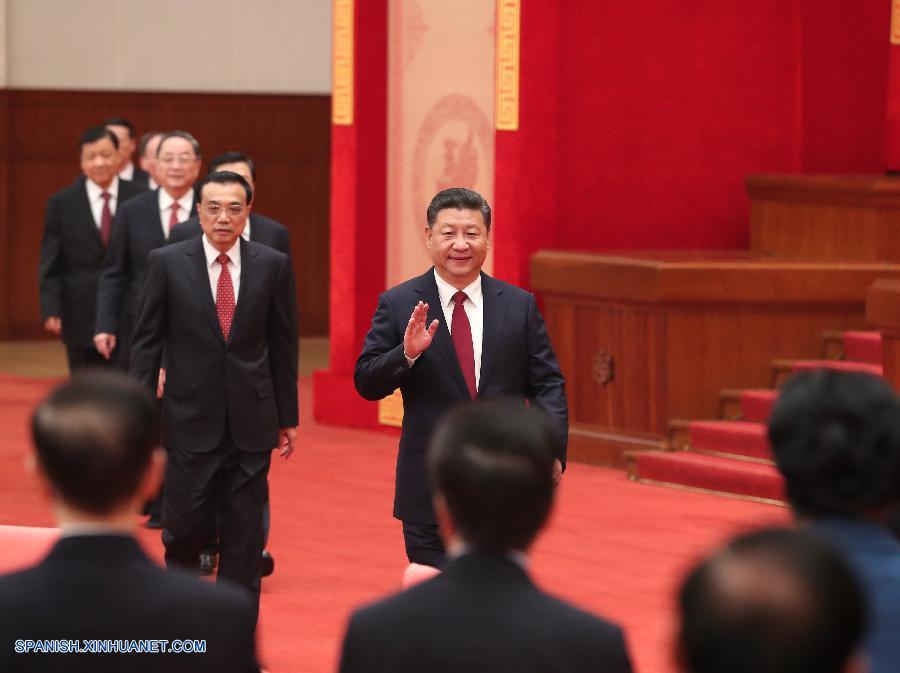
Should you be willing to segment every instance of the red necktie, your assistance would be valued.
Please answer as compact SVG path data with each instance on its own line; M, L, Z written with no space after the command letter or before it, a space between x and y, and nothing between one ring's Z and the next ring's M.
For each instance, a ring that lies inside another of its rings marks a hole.
M459 291L452 296L455 303L452 315L451 326L451 337L470 396L474 399L477 395L475 377L474 354L470 322L465 312L463 304L468 297L463 291Z
M104 202L102 208L100 219L100 235L104 247L108 247L111 231L112 219L112 215L109 203L111 196L109 192L103 191L101 195Z
M177 225L180 221L178 215L179 205L177 201L172 204L171 208L171 212L166 237L170 234L173 227Z
M217 259L221 266L221 271L218 279L216 297L216 309L223 335L226 341L228 340L235 308L235 298L233 282L227 265L229 261L229 256L223 253L218 256Z

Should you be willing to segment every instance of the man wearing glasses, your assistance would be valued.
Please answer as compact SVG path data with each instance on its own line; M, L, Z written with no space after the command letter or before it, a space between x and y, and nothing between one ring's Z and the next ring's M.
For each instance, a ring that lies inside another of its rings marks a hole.
M148 256L151 251L164 245L172 228L195 214L193 185L199 173L201 162L200 146L191 134L183 131L171 131L161 138L157 151L157 176L160 182L160 188L137 197L121 207L117 212L113 222L111 240L98 288L94 343L99 353L106 359L114 358L122 367L127 366L129 346L135 318L134 310L143 280Z
M252 201L252 188L239 174L219 171L204 178L195 189L203 236L156 249L149 254L133 338L129 370L141 383L155 390L164 346L167 360L167 377L163 398L163 443L168 452L163 507L167 564L196 569L199 552L209 536L214 506L219 508L220 542L219 578L239 583L254 594L258 605L263 534L261 523L272 450L277 448L285 459L292 453L298 419L297 366L298 335L294 279L289 257L269 247L241 239Z

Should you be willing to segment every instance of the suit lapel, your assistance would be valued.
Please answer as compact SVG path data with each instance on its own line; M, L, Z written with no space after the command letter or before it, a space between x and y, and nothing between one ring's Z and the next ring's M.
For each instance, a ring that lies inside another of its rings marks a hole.
M212 292L210 285L209 274L202 242L202 237L197 237L189 242L184 248L188 257L188 264L190 268L190 276L195 287L196 297L202 297L203 309L214 331L222 342L225 342L221 329Z
M482 272L483 318L483 326L481 366L479 381L479 396L490 376L500 343L500 338L506 317L507 307L502 287L489 276Z
M241 323L242 317L247 311L246 306L250 300L246 297L260 296L254 290L258 274L252 273L255 267L257 251L251 248L244 239L240 237L241 264L240 285L235 307L235 311L228 340L231 341Z
M416 293L420 295L422 301L426 302L429 306L427 326L436 318L440 323L432 343L432 348L437 348L438 352L443 359L447 370L461 392L466 398L470 397L469 391L462 373L458 358L452 342L448 326L444 314L434 275L434 268L420 276L415 287Z

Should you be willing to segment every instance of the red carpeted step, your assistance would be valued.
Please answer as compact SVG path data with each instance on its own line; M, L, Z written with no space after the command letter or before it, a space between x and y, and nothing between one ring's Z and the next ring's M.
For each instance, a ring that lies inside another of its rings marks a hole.
M882 362L882 340L880 332L864 331L851 331L843 333L843 351L845 360L861 362L880 366Z
M767 421L778 395L778 391L769 389L753 389L740 392L740 405L742 417L745 421L763 423Z
M696 421L691 423L689 428L690 446L695 451L720 454L730 454L754 458L771 460L771 455L768 444L765 425L761 423L737 421Z
M783 481L776 468L770 465L686 452L667 452L647 451L637 455L636 472L638 478L652 481L722 493L773 500L783 500Z
M792 368L794 372L815 369L828 369L841 371L869 373L878 376L883 376L882 365L878 365L861 362L826 360L799 360L794 363Z

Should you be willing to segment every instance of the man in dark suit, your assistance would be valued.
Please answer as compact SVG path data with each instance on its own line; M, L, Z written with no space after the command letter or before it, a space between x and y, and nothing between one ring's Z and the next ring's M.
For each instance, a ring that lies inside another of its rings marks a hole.
M404 411L396 474L394 516L402 520L407 556L412 563L435 566L441 565L445 553L437 528L424 466L424 451L438 418L452 406L467 399L514 396L540 406L552 416L558 434L556 472L558 478L565 464L568 424L564 382L534 295L480 272L490 245L491 209L482 196L468 189L450 188L435 195L427 210L426 245L435 266L424 274L382 293L353 375L357 391L366 399L378 400L401 388Z
M288 228L278 222L255 212L251 212L242 237L246 240L266 245L291 256ZM253 191L255 198L258 193L255 164L250 157L238 151L229 151L215 157L210 163L208 173L224 171L237 173L247 181ZM169 242L174 243L200 236L202 232L198 216L194 216L188 220L175 226L170 233Z
M540 591L529 578L527 552L549 517L555 495L555 453L558 432L543 411L510 399L471 402L447 415L440 425L429 448L428 463L437 518L451 557L441 574L398 594L355 612L349 623L340 660L340 673L448 673L461 671L535 673L627 673L632 670L620 627L575 608Z
M127 208L120 209L114 221L110 247L99 282L97 297L97 314L93 341L99 353L105 358L115 357L127 363L135 310L149 252L164 245L173 226L195 214L193 184L199 173L201 159L199 143L186 131L174 131L164 135L158 147L157 172L161 186L158 190L146 193L129 203Z
M136 516L145 497L155 489L164 468L165 455L155 444L157 418L155 401L144 390L118 371L79 373L38 406L31 421L35 452L33 465L45 486L61 529L61 537L45 559L35 566L0 578L0 669L6 673L75 673L227 671L246 673L259 671L255 656L253 605L246 592L232 585L212 586L180 572L167 572L148 559L134 538ZM156 647L156 653L93 653L73 651L49 654L40 651L49 643L63 641L70 648L86 648L92 643L130 643L133 638L137 647ZM204 653L176 653L184 640L201 641Z
M121 204L144 191L142 187L118 178L116 174L116 136L101 126L85 131L79 142L82 175L73 184L50 197L46 208L45 227L41 246L39 270L41 310L45 328L55 334L61 334L65 345L70 371L86 366L106 363L93 346L93 338L98 280L109 240L113 216Z
M683 583L679 594L680 626L675 655L682 673L862 673L868 669L860 651L867 624L865 599L862 588L851 569L831 545L811 534L796 531L772 529L745 534L734 539L691 571ZM891 667L882 669L897 671L896 658Z
M221 546L218 577L237 581L259 595L260 560L263 547L262 518L272 449L280 447L284 458L292 452L298 418L297 362L298 338L294 279L289 257L270 248L241 239L253 194L248 184L238 174L222 172L206 176L196 187L203 236L155 250L149 255L131 354L130 371L141 382L155 390L164 345L167 359L167 378L163 399L163 442L168 452L163 505L164 540L167 563L195 569L202 545L209 538L213 507L219 507Z
M121 117L114 117L105 122L105 127L116 135L119 141L118 153L119 157L118 174L121 179L132 181L147 187L149 176L143 169L134 165L133 158L136 147L134 125L128 120Z
M267 217L251 212L241 237L245 240L263 244L291 256L289 232L285 226ZM258 195L255 164L249 156L237 151L228 151L217 156L210 163L208 173L224 171L232 172L242 176L248 183L253 191L254 199ZM192 238L199 237L202 233L199 217L195 216L175 226L170 233L169 243L175 243ZM212 574L216 566L218 549L216 536L204 548L199 561L201 574L207 575ZM270 575L274 570L274 558L268 550L263 550L261 573L263 577ZM267 545L270 520L270 511L267 497L264 514L264 540ZM164 387L165 379L165 369L161 369L160 388Z

